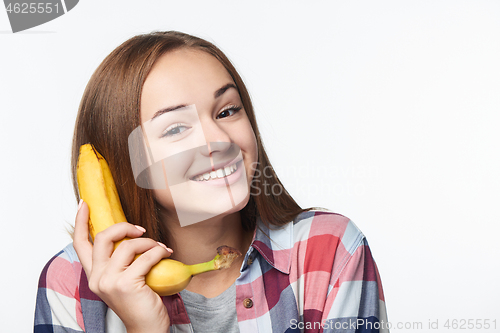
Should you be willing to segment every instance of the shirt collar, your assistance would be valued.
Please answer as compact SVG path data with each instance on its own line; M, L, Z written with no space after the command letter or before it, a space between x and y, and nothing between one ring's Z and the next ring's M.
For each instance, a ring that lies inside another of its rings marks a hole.
M293 241L293 221L283 226L273 226L267 227L258 217L257 221L257 225L254 239L251 246L257 250L270 265L285 274L289 274L291 262L291 255L294 242Z

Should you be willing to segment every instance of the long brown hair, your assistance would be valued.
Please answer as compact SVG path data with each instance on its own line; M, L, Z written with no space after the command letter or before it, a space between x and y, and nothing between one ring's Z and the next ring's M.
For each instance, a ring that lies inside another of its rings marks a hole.
M74 131L72 150L72 172L75 195L79 201L76 172L79 148L82 144L91 143L106 159L112 172L126 217L129 222L141 225L146 228L148 237L158 240L165 240L167 231L160 222L158 214L159 210L151 190L142 188L136 185L129 157L128 136L140 123L140 104L143 84L156 61L167 52L180 48L190 48L206 52L219 60L232 77L237 87L245 110L257 139L258 151L258 162L248 204L241 211L241 220L245 230L254 230L258 215L266 225L281 226L291 221L300 213L310 209L302 209L285 189L275 173L263 146L249 94L240 76L232 64L219 48L203 39L176 31L167 31L138 35L126 41L109 54L95 71L87 85L80 104ZM263 187L266 182L269 189L277 185L281 190L279 195L266 195Z

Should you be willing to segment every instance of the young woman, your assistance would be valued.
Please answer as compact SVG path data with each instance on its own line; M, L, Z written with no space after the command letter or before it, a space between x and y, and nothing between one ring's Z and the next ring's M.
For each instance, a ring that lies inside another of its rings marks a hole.
M81 200L75 222L74 241L50 260L40 278L35 316L35 332L284 332L383 331L386 323L385 304L379 276L365 237L349 219L341 215L318 209L302 209L285 190L272 168L261 140L250 98L242 80L228 59L216 46L202 39L175 31L138 35L122 44L107 57L92 76L83 95L74 132L72 165L75 191L77 198L76 165L80 145L90 142L106 159L111 168L128 222L116 224L97 235L93 243L88 240L88 206ZM242 254L229 269L196 275L185 290L175 295L160 297L145 284L144 277L154 264L168 257L190 264L211 260L220 244L237 248ZM126 237L132 238L122 243L113 253L113 243ZM270 194L268 188L280 189ZM143 254L134 262L135 254Z

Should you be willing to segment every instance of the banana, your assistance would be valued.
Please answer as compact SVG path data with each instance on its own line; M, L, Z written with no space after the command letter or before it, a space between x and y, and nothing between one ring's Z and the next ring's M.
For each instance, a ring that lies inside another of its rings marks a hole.
M106 160L89 144L85 144L80 147L80 152L77 167L77 179L80 196L88 205L90 211L89 228L92 239L94 239L96 234L116 223L127 221L119 199L116 187Z
M88 204L90 216L89 221L89 229L91 237L95 239L96 234L116 223L127 222L111 172L106 161L94 148L91 144L85 144L80 147L80 152L77 167L77 179L80 197ZM171 259L164 259L155 265L145 277L145 282L150 288L161 296L166 296L175 294L186 288L194 275L229 267L236 258L241 255L239 251L228 246L222 246L217 249L217 254L213 260L203 263L190 265ZM127 239L115 243L115 249L123 241Z

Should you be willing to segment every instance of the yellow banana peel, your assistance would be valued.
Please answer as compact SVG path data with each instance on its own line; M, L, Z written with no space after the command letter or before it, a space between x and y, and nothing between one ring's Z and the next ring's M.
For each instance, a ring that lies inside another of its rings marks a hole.
M126 218L121 205L116 186L107 162L91 144L85 144L80 147L80 153L77 166L77 179L80 196L88 205L90 214L89 223L89 229L92 240L100 232L116 223L126 222ZM194 275L229 267L234 260L242 254L237 250L227 246L222 246L217 249L217 254L214 259L208 262L192 265L187 265L173 259L164 259L154 266L146 276L145 280L148 286L162 297L175 294L186 288ZM115 248L125 239L115 243Z

